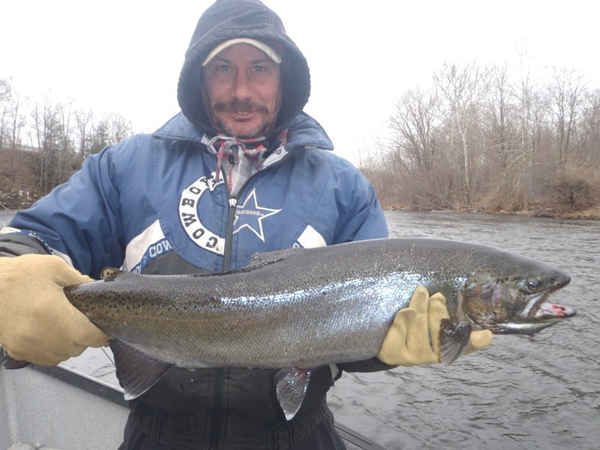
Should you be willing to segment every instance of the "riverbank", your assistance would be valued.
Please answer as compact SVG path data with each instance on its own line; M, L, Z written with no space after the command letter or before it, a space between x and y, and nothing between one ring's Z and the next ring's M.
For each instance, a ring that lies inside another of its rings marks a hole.
M585 210L577 211L569 211L561 208L541 207L533 209L513 211L499 210L489 210L485 208L459 208L455 210L448 209L446 210L437 210L421 208L413 208L395 205L397 206L385 206L383 210L390 211L432 212L447 212L470 213L482 213L504 215L508 215L545 218L566 219L600 220L600 207L589 208Z

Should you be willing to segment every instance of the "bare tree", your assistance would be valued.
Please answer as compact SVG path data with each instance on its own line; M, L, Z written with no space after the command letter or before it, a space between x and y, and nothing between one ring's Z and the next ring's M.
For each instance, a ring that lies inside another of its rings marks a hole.
M118 142L126 138L131 136L133 133L133 129L132 122L124 117L120 114L112 114L109 118L109 145L113 145Z
M600 89L596 89L595 91L587 93L581 115L580 124L581 133L577 157L577 160L585 164L590 164L594 165L600 163Z
M11 85L9 81L5 79L0 79L0 152L4 147L7 120L10 108L11 91L12 89Z
M494 199L493 203L495 207L515 209L526 203L526 175L529 165L526 133L529 126L527 112L523 113L522 108L529 106L524 98L520 101L515 88L509 79L507 66L497 66L490 69L490 82L487 96L485 120L487 145L485 151L488 182L486 190L488 199ZM479 193L486 196L486 191Z
M558 161L563 167L567 165L570 154L573 139L582 101L585 85L582 74L572 69L555 69L554 76L554 87L552 91L555 110L555 125L557 136L556 140Z
M447 149L444 145L444 135L440 113L440 98L435 90L426 91L415 89L407 92L396 104L395 114L391 117L389 126L393 136L389 150L386 157L390 168L394 169L402 178L403 182L399 190L405 202L412 208L436 209L449 207L452 202L451 194L454 190L453 173L446 170L448 166L448 158Z
M447 106L446 118L450 120L446 123L452 149L456 151L459 163L461 182L461 191L464 202L470 206L473 199L473 191L477 182L477 160L480 155L476 147L484 142L480 137L480 122L481 105L486 93L488 84L488 71L479 67L473 62L463 67L453 64L445 63L442 69L434 74L434 83Z
M74 160L73 158L74 152L72 122L72 111L73 101L71 99L66 103L61 103L59 111L59 117L60 123L58 128L59 138L59 145L57 155L56 168L56 172L54 175L54 182L58 184L63 182L70 176L74 169L72 164Z
M75 124L77 136L77 150L80 155L84 156L90 154L91 140L94 127L94 114L92 110L83 111L78 109L75 113Z
M519 151L518 118L516 100L513 88L509 80L506 66L494 67L490 70L490 88L487 96L486 121L489 127L488 131L489 137L488 155L503 169L511 165L515 158L522 158L523 151Z
M111 144L110 133L110 127L108 119L105 118L96 123L93 130L91 137L90 154L94 154L100 152L104 148Z
M11 170L13 179L16 180L17 176L17 153L22 147L22 137L24 129L26 125L26 118L23 112L23 108L26 103L19 94L13 91L13 93L10 104L9 121L10 119L9 128L9 133L11 157Z
M39 193L44 194L50 191L54 186L65 181L72 172L72 158L71 139L69 135L71 110L71 104L54 103L45 95L43 102L35 101L31 115L32 119L32 127L33 137L39 153L38 164L38 184L37 189ZM66 169L71 166L71 170Z
M419 171L430 171L433 167L437 151L434 131L438 114L438 98L436 92L426 93L419 89L407 91L396 105L396 111L390 120L390 127L395 136L395 145L397 152L401 153L400 158L405 160L406 167L414 167Z

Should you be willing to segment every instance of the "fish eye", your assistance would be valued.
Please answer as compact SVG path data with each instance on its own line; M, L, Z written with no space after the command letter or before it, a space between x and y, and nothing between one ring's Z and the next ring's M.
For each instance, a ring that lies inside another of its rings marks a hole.
M530 277L526 280L527 282L527 288L534 292L538 291L542 286L542 282L540 278L536 277Z

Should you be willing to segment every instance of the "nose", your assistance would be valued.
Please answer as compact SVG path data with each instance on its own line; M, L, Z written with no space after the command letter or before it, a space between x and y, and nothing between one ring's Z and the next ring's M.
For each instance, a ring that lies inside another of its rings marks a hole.
M244 71L237 71L232 87L232 96L237 99L242 100L250 97L250 84L251 80L249 79L248 74Z

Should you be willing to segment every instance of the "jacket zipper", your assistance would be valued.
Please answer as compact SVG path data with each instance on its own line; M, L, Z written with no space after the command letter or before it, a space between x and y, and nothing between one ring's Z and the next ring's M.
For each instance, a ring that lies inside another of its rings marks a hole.
M224 260L222 268L222 272L228 272L231 270L232 260L232 251L233 229L237 204L237 197L230 196L228 187L226 186L227 193L229 206L228 207L226 230L225 243L224 256Z

